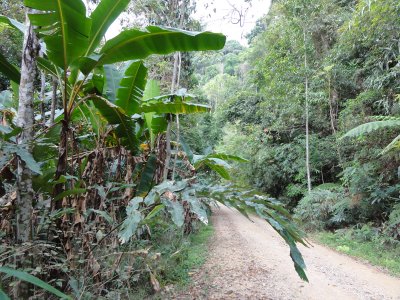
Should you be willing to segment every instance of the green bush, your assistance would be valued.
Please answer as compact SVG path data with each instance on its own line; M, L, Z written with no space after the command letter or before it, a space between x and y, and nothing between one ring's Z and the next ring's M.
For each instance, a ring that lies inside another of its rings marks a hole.
M301 199L295 210L295 217L303 222L307 230L317 230L328 229L336 227L340 224L345 224L351 221L351 204L350 199L346 196L342 187L333 185L329 190L327 185L322 185L321 188L317 188Z
M396 244L400 244L400 202L393 207L393 209L390 214L389 217L388 221L384 224L385 227L383 232L386 237L387 237L389 242Z

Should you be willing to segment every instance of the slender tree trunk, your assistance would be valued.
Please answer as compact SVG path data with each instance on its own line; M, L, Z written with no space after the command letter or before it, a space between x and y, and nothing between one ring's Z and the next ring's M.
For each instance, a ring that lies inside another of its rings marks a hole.
M52 125L54 124L55 116L55 112L57 104L57 93L58 81L56 77L54 75L52 78L52 93L51 110L50 121L50 125Z
M171 137L172 117L170 117L168 121L166 136L166 156L164 169L163 176L164 180L168 179L169 166L170 164L172 154L171 151ZM171 94L175 92L175 89L179 86L180 68L181 63L180 58L180 53L174 53L174 62L172 79L171 84ZM184 24L184 19L186 11L187 1L183 1L181 8L181 10L178 28L182 28ZM174 2L172 6L179 4ZM171 14L175 12L175 10L171 10ZM174 166L173 170L175 170L175 162ZM178 119L179 121L179 116ZM173 176L174 178L174 173Z
M330 112L330 121L332 130L332 134L334 135L336 139L335 143L337 154L338 154L339 166L342 167L342 158L340 149L336 135L337 131L336 132L337 120L337 115L338 109L337 105L338 101L337 100L338 96L336 91L334 89L332 94L331 90L331 76L329 72L328 74L328 97Z
M40 104L41 114L42 123L44 126L46 121L45 116L45 91L46 77L44 72L42 70L41 72L41 87L40 94L41 106Z
M309 87L308 76L308 70L307 51L306 36L306 32L305 30L303 31L304 37L304 57L305 79L305 115L306 121L305 119L306 125L306 162L307 178L307 182L308 192L311 192L312 187L311 182L310 166L310 162L309 135L309 112L308 91Z
M176 166L178 158L179 147L180 141L180 123L179 114L177 114L176 117L177 142L176 153L175 153L173 169L172 174L172 180L176 179L175 178ZM177 85L178 88L180 84L180 80L182 61L182 57L180 52L178 52L178 57L179 61L178 66Z
M176 115L177 137L177 142L176 153L175 153L173 169L172 174L172 180L175 180L176 167L178 158L179 147L180 139L180 125L179 114Z
M335 136L336 132L336 131L334 119L334 115L332 102L331 95L331 88L330 77L328 77L328 97L330 113L330 117L332 132Z
M38 39L33 30L33 26L31 25L27 14L34 12L28 8L26 11L26 22L27 28L24 35L24 39L21 68L21 77L19 91L19 102L17 120L17 125L23 130L17 140L20 147L25 147L32 154L32 149L34 117L34 81L37 73L36 60L40 48ZM17 180L17 195L16 234L16 240L20 243L26 243L32 240L32 218L34 194L32 186L32 174L30 170L21 159L18 159ZM29 296L29 285L25 282L19 282L15 288L15 299L27 299ZM30 265L24 257L17 263L19 267L24 268Z
M163 173L163 179L164 181L168 179L169 166L171 157L171 127L172 119L170 115L169 116L168 123L166 133L166 155L164 168Z
M168 179L169 167L172 153L171 152L171 133L172 121L172 117L170 114L168 117L168 121L166 135L166 156L163 174L163 179L164 181ZM171 87L171 94L173 94L175 90L175 86L177 73L177 54L174 54L174 65L172 78Z

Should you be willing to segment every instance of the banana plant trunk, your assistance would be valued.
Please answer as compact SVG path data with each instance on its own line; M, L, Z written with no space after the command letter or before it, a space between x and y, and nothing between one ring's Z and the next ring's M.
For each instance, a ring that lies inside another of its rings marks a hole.
M58 160L57 167L55 175L55 181L60 180L61 176L65 175L67 171L68 153L68 146L69 124L69 120L66 113L62 125L60 137L60 141L58 153ZM54 188L53 195L56 196L64 191L64 183L57 183ZM63 207L63 203L60 199L59 201L53 201L53 209L60 209Z
M19 91L19 101L17 119L17 125L23 130L17 140L19 145L26 148L28 152L32 153L32 147L34 128L34 83L37 72L36 59L40 49L38 38L34 32L33 27L30 23L28 15L35 12L27 8L26 13L26 30L24 34L24 38L21 69L21 77ZM16 225L16 240L20 243L26 243L32 240L32 224L31 224L33 208L34 192L32 186L32 172L21 159L18 159L17 180L17 197L16 204L17 208ZM27 299L29 296L29 287L26 282L19 282L14 291L15 299ZM29 267L29 263L23 255L17 263L19 268L24 268Z

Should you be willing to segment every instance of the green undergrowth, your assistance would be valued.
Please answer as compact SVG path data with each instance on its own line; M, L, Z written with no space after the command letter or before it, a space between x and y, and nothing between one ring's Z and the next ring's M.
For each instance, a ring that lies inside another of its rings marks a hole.
M186 235L180 230L174 226L158 231L154 232L156 242L152 243L153 251L161 254L153 271L160 285L161 289L170 290L169 286L173 286L175 291L183 290L191 281L190 273L194 271L202 266L206 260L208 248L208 242L214 231L212 224L206 225L197 223L192 234ZM155 294L152 287L149 282L149 277L146 280L141 282L131 294L132 299L161 299L159 294Z
M310 234L310 237L320 243L334 249L339 252L346 254L353 257L362 259L375 266L381 267L387 270L391 275L400 276L400 245L389 245L378 239L366 240L362 240L355 238L352 234L352 230L342 230L334 233L325 231L312 234Z
M208 242L214 231L213 225L201 225L197 232L189 236L186 244L186 248L184 252L184 258L180 263L176 265L173 271L174 275L175 282L170 282L182 287L183 287L190 283L190 272L195 270L199 268L204 264L207 257L208 246Z

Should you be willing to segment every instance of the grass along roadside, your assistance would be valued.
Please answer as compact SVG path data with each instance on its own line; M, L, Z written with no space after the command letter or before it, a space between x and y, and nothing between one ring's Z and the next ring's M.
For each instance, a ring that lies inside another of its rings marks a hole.
M190 243L187 249L187 257L182 263L179 267L178 272L182 272L182 280L177 284L183 286L184 286L190 283L190 272L201 267L204 264L207 257L208 247L208 243L210 238L214 232L214 228L211 223L208 225L201 225L197 232L189 236Z
M214 232L213 224L205 225L197 223L195 232L188 236L184 235L175 227L171 230L156 233L159 244L155 246L155 250L161 252L161 257L157 265L155 272L158 280L161 286L161 292L155 294L148 280L141 286L139 285L135 291L131 294L129 299L137 300L148 299L156 300L171 299L176 294L188 287L191 282L191 273L202 266L207 258L208 246L209 241Z
M170 254L169 260L165 261L164 274L161 284L165 287L166 293L173 285L173 290L177 291L186 288L191 282L191 273L200 268L204 264L207 257L208 247L208 243L214 232L212 224L207 225L202 224L198 224L198 227L196 231L185 238L181 245L180 250Z
M392 275L400 277L400 247L388 247L378 240L362 241L356 239L350 235L327 232L326 231L310 234L310 237L317 242L353 257L362 259L375 266L381 267L387 270Z

